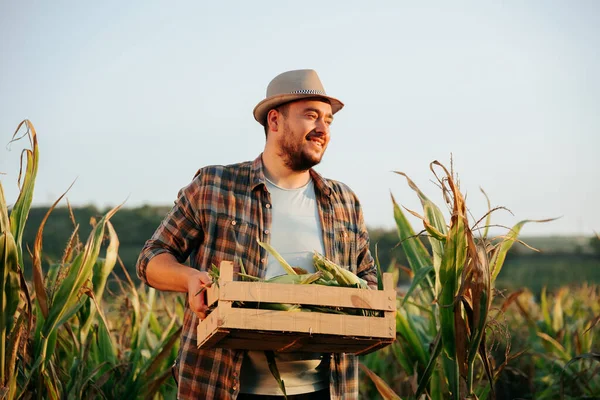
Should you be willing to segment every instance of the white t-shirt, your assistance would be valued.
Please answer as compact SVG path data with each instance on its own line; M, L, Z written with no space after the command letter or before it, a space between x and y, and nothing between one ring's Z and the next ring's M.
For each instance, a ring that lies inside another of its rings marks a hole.
M313 181L311 179L305 186L295 189L284 189L267 180L267 188L270 193L272 209L272 218L270 243L290 265L303 268L309 272L314 272L313 255L315 250L324 255L324 244ZM312 353L276 353L276 363L288 395L307 393L328 388L330 354ZM269 369L265 354L261 351L248 351L244 358L241 373L241 385L240 392L261 395L282 395L275 379ZM265 279L286 273L277 260L269 255Z

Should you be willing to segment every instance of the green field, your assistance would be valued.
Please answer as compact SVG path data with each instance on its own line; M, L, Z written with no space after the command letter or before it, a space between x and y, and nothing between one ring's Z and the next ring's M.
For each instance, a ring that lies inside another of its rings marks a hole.
M539 293L545 285L551 291L563 286L573 286L585 283L600 283L600 257L589 255L556 253L558 254L539 254L515 256L508 259L497 281L497 288L514 290L523 287L527 287L535 293Z

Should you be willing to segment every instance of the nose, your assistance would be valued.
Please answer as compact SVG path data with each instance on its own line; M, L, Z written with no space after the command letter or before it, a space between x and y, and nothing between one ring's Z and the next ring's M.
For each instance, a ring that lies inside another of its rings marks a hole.
M316 122L316 126L315 131L322 134L327 135L329 134L330 125L322 118L319 118Z

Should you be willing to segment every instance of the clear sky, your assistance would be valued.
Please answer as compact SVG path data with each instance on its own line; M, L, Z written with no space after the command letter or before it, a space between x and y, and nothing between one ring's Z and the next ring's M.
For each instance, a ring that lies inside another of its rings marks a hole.
M407 2L399 1L100 1L0 1L0 173L9 204L15 201L20 143L5 147L18 123L28 117L38 130L41 159L34 204L50 204L77 178L68 198L74 204L114 205L171 204L199 167L254 159L264 148L263 128L252 119L252 108L263 98L268 81L285 69L316 68L328 93L346 102L332 127L332 140L318 172L348 184L361 199L368 226L393 228L390 191L402 205L418 210L419 203L403 178L390 171L403 170L440 206L443 198L430 180L429 163L436 159L448 164L451 153L472 213L478 218L487 208L478 188L482 186L494 204L509 207L515 215L499 212L494 222L511 225L520 220L563 216L556 222L526 226L523 234L591 234L600 227L600 1Z

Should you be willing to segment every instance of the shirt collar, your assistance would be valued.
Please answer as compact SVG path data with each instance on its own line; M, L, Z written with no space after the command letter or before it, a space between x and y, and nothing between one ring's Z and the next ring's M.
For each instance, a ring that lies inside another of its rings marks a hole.
M264 172L264 165L262 159L262 153L252 162L251 169L251 189L254 190L260 185L266 185L266 180ZM311 168L309 172L314 182L315 189L327 196L331 196L332 190L330 183L319 174Z

